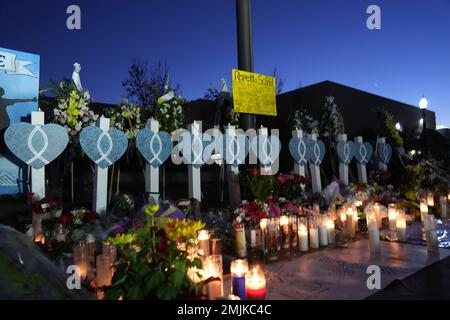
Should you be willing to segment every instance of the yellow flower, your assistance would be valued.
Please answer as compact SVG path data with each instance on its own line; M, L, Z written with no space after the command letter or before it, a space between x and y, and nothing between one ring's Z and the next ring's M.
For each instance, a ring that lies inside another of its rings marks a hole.
M125 118L131 117L130 116L130 112L128 111L124 111L123 116Z
M136 107L136 113L140 113L140 108L138 107Z
M149 217L153 217L153 216L159 209L159 205L155 204L151 205L148 205L145 210L146 215Z
M164 103L164 99L160 98L158 98L157 103L158 105L162 105Z
M196 237L197 231L203 229L206 225L200 221L186 220L182 220L167 218L159 220L160 225L166 232L169 238L170 239L176 241L183 241L191 239Z
M130 233L129 234L125 234L114 237L111 237L106 240L105 243L111 245L115 245L122 246L124 245L133 243L136 239L136 234Z

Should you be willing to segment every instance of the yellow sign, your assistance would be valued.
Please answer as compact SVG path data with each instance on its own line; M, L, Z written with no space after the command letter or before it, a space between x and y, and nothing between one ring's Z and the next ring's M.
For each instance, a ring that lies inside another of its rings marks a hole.
M235 112L242 113L277 116L276 101L276 78L254 73L233 69L232 80L234 108Z

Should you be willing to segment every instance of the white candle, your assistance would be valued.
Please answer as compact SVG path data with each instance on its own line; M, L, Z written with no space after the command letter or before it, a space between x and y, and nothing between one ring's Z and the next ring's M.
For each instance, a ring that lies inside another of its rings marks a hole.
M326 222L328 236L328 240L329 244L334 244L335 242L335 225L333 219L329 217Z
M439 255L439 249L437 240L436 227L436 222L434 216L432 215L426 214L428 215L424 215L424 225L426 234L427 248L428 253L430 257L440 256Z
M207 257L205 262L204 271L205 279L213 278L215 279L206 283L206 289L209 299L216 299L223 296L223 276L222 255L212 255Z
M428 205L426 199L421 199L420 205L421 221L423 224L424 220L424 216L428 214Z
M305 252L307 252L309 248L308 243L308 230L306 224L302 223L303 224L299 224L298 232L299 242L299 247L300 251Z
M320 205L316 203L314 203L313 206L313 214L317 216L320 214Z
M289 222L289 217L285 215L284 215L280 217L280 225L282 233L282 245L283 249L289 249L290 245L290 241Z
M378 226L379 230L382 226L382 220L381 209L381 205L379 203L375 203L373 206L374 211L375 213Z
M434 194L431 192L429 192L427 196L427 205L430 207L434 207Z
M209 234L208 230L200 230L198 234L198 239L199 255L206 256L210 255L209 254Z
M267 237L267 227L269 219L264 218L260 220L260 224L261 234L262 239L261 244L263 252L266 253L267 251L267 243L266 245Z
M347 233L350 238L356 237L355 236L355 228L354 215L353 208L349 207L348 209L347 207L347 214L346 221Z
M340 222L341 220L342 224L345 224L346 223L347 215L345 208L343 208L343 207L338 210L339 214Z
M324 216L320 216L319 221L319 233L320 245L323 246L327 246L328 244L328 230L326 224L326 217Z
M397 210L396 204L389 204L388 209L389 226L389 230L391 233L395 233L396 231Z
M403 242L406 241L406 219L405 212L403 209L399 209L398 212L396 223L397 234L398 240Z
M317 217L313 216L312 216L308 218L309 230L309 234L310 246L312 249L316 249L319 248L319 233Z
M376 214L374 209L369 208L366 212L369 236L369 242L370 252L372 256L374 256L380 253L380 237L377 218Z
M443 196L441 196L440 199L440 204L441 218L443 219L447 219L448 217L448 208L447 197Z

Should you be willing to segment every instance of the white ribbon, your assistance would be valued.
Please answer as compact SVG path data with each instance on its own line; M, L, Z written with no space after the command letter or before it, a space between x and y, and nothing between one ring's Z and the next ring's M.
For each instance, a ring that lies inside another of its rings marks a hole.
M97 149L101 156L102 157L94 162L98 165L101 161L105 161L110 165L113 163L108 157L110 154L112 150L113 146L112 139L109 133L110 132L103 132L99 137L97 141ZM106 152L107 153L104 153L101 147L101 142L104 137L106 137L108 141L108 148Z
M32 131L28 137L28 139L27 143L30 150L34 156L34 157L27 161L27 165L31 165L34 161L38 160L42 161L45 165L49 164L49 161L43 157L42 156L47 149L48 147L48 139L47 134L43 131L41 126L35 126ZM38 132L40 133L44 141L44 145L41 150L37 152L32 143L32 141L34 137Z
M6 74L11 75L24 75L33 77L38 78L32 73L33 72L26 67L30 65L34 62L22 60L17 59L17 55L9 53L0 51L0 70L4 70Z

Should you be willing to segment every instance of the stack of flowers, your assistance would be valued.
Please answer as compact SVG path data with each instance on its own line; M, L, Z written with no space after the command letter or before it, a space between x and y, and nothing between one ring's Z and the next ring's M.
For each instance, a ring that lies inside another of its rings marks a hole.
M141 110L139 106L135 106L127 100L123 100L121 103L113 108L109 109L105 112L105 116L109 117L113 126L117 129L124 132L128 139L134 139L136 136L139 130L143 128L143 123L141 115Z
M167 101L161 98L157 100L157 105L155 113L155 119L159 121L160 126L160 130L165 131L171 134L178 129L184 126L185 122L185 116L184 112L183 105L185 101L181 96L177 96Z

